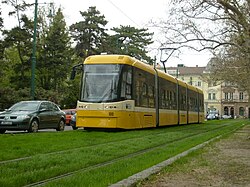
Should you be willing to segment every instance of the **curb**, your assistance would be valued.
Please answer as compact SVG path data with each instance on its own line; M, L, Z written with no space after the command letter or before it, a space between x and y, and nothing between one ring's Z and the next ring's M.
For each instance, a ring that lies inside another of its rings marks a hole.
M127 187L134 186L140 181L144 180L150 176L159 172L165 167L171 164L177 160L187 155L192 152L201 148L205 146L211 142L216 140L227 134L234 132L243 127L246 124L242 124L242 125L235 129L230 132L218 136L189 149L189 150L183 152L160 163L142 171L133 175L129 177L109 186L110 187Z
M222 137L222 135L220 135L194 147L175 156L149 168L133 175L129 177L126 179L122 180L117 183L110 185L110 187L124 187L135 186L136 183L145 179L151 175L159 172L165 167L171 164L177 160L185 156L194 151L203 147L213 141Z

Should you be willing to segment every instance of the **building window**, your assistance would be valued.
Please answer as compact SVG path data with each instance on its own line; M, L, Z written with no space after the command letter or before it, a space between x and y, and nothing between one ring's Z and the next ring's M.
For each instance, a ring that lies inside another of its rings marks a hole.
M201 87L201 83L202 82L198 81L198 87Z
M230 93L230 100L233 100L233 93Z
M213 95L212 99L215 100L216 98L216 94L214 92Z
M228 100L229 98L229 93L225 93L225 100Z
M244 109L245 108L241 107L239 109L239 114L240 116L244 116Z
M193 80L191 76L190 78L190 82L189 80L190 85L193 85Z
M209 93L208 96L208 100L216 100L216 94L214 93Z
M244 95L243 92L240 92L239 95L239 99L242 100L244 99Z

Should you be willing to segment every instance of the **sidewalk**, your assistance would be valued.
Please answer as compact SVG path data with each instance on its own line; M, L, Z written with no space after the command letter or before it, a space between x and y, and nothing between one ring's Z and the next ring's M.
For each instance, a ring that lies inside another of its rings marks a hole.
M228 137L224 139L224 138L214 143L212 143L199 152L202 154L194 154L189 156L181 161L178 161L172 165L168 167L163 172L153 176L147 181L142 182L139 186L148 187L196 187L200 186L227 187L250 187L250 125L248 124Z

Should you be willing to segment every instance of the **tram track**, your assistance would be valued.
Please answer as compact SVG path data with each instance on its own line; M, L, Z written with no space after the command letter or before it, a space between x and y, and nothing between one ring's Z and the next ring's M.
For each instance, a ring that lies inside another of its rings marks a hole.
M66 173L53 177L43 180L30 184L26 185L26 187L35 186L40 186L45 185L51 182L66 178L67 177L74 175L78 173L88 172L89 171L116 163L122 160L136 157L150 152L170 145L175 142L182 141L186 140L190 138L194 138L196 136L204 134L210 132L214 131L218 131L226 126L229 127L231 127L227 125L223 125L223 126L218 127L211 130L208 130L201 133L197 133L176 139L171 141L165 142L156 146L144 149L125 155L109 160L99 163L89 166L81 168L77 170ZM241 127L237 127L239 128L235 128L231 131L234 131Z
M22 161L26 160L31 159L34 157L39 156L46 156L50 155L66 153L68 152L80 150L86 148L90 148L92 147L106 145L118 142L127 141L128 141L128 139L126 138L122 139L120 139L111 141L103 142L103 143L88 145L90 146L85 146L77 147L65 150L56 151L47 153L43 153L30 156L18 158L13 159L9 160L6 160L0 161L0 165L2 164L6 164L8 163ZM159 135L162 135L171 133L171 131L165 131L167 132L151 133L147 135L142 137L138 137L130 138L129 140L134 140L141 139L147 137ZM197 126L194 126L194 127L186 129L179 130L178 132L190 131L197 128ZM220 126L221 127L228 126L228 124L224 124L226 125ZM174 139L173 141L175 141Z
M152 133L151 133L145 136L141 137L136 137L128 139L127 138L114 140L112 141L103 142L103 143L94 144L87 146L82 146L69 149L65 150L55 151L47 153L42 153L30 156L18 158L13 159L9 160L6 160L0 161L0 165L2 164L6 164L8 163L22 161L26 160L31 159L34 157L39 156L46 156L50 155L66 153L68 152L80 150L86 148L90 148L92 147L105 145L114 143L119 142L131 140L135 140L142 139L146 137L161 135L168 134L172 132L170 131L164 131L166 132ZM190 131L197 128L197 126L192 127L194 128L183 129L178 131L179 132ZM196 125L198 125L197 123Z

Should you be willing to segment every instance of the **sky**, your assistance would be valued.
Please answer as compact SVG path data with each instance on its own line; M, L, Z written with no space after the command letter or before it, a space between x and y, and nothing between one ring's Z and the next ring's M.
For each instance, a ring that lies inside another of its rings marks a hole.
M82 0L38 0L39 6L44 6L43 3L47 3L48 4L52 2L54 3L56 7L61 7L63 11L67 25L71 25L71 24L81 20L80 11L87 11L90 6L95 6L105 17L108 22L107 28L118 27L121 25L129 25L138 28L147 28L148 22L151 20L163 19L167 17L168 6L169 0L156 0L152 1L140 0ZM177 66L177 64L183 64L190 67L198 65L199 66L206 66L210 56L208 53L200 53L192 51L184 51L182 55L178 56L178 58L173 54L166 63L166 66ZM9 20L7 14L8 9L2 7L2 12L5 22L5 27L12 27L15 22L14 20ZM160 62L160 50L156 49L151 51L150 56L156 56L157 62ZM25 0L29 3L34 3L35 0ZM157 31L153 30L152 31L157 35ZM31 17L33 14L31 11Z

